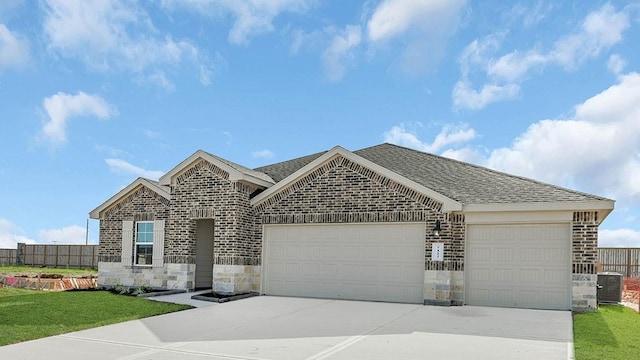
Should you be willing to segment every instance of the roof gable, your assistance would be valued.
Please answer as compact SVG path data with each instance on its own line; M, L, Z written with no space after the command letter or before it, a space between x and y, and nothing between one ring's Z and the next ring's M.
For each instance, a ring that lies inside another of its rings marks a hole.
M462 204L428 188L416 182L391 171L351 152L341 147L337 146L322 154L287 176L273 186L269 188L252 199L251 204L256 206L261 204L285 189L292 184L301 179L326 163L340 156L341 156L376 173L407 187L436 201L442 203L442 211L447 212L461 210Z
M159 183L151 180L139 177L137 179L96 208L89 213L91 219L99 219L100 213L109 208L128 195L133 192L141 186L143 186L153 191L167 200L171 200L170 191L166 186L159 185Z
M162 185L171 185L175 180L175 178L190 168L201 159L211 163L225 171L229 174L229 180L234 181L243 181L263 187L270 187L276 182L265 173L247 168L243 166L208 153L202 150L198 150L160 178L158 182Z

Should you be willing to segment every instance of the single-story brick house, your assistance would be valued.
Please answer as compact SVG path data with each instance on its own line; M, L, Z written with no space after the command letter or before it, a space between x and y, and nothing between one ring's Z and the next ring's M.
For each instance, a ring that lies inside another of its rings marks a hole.
M450 305L479 305L583 311L596 308L597 227L614 208L614 200L591 195L390 144L382 144L352 152L340 147L253 170L199 150L156 181L139 178L91 212L90 217L100 220L99 261L99 283L104 286L125 285L172 289L214 288L218 292L236 293L254 291L269 295L297 296Z

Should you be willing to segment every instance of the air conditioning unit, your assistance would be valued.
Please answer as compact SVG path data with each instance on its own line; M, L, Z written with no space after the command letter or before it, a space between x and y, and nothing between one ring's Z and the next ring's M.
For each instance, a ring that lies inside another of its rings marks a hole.
M598 303L619 303L622 301L623 281L623 275L618 273L612 272L597 273L598 279L598 289L597 293Z

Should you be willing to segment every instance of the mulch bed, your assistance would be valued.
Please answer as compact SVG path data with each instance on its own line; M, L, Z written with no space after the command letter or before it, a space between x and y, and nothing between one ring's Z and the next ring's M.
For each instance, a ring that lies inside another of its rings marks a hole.
M214 302L222 303L251 297L260 295L256 292L251 292L239 294L222 294L214 292L207 292L205 293L197 294L192 296L191 298L196 300L200 300Z

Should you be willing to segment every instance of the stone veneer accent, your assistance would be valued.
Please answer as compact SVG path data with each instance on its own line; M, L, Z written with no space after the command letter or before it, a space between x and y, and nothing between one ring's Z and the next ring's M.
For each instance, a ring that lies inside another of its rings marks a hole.
M596 310L598 305L597 302L597 274L572 274L572 309L576 312L591 312Z
M424 281L424 305L455 306L461 306L464 302L464 271L434 270L425 270Z
M120 285L130 287L136 287L147 286L156 289L193 289L193 281L195 269L195 264L165 264L163 268L153 267L132 267L124 266L120 263L110 262L99 262L98 266L99 270L98 283L99 286L110 288Z
M236 293L257 292L260 291L261 266L231 265L216 265L214 268L213 278L214 276L214 290L221 293L227 293L231 294Z

